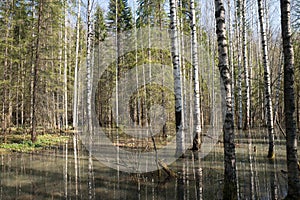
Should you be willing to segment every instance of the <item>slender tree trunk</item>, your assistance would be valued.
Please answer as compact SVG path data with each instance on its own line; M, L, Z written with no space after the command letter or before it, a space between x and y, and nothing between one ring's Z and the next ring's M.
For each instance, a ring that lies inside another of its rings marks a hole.
M280 52L280 58L278 70L278 77L276 87L275 103L274 108L274 116L273 125L274 123L276 124L278 110L279 106L279 102L280 102L279 100L281 87L282 75L282 64L283 66L282 52Z
M88 127L88 131L91 131L92 129L92 86L91 78L92 76L91 72L92 72L91 54L91 50L92 44L91 45L92 30L92 26L91 13L92 5L90 0L88 0L87 20L88 25L87 30L87 51L86 56L87 54L86 63L86 70L87 88L87 115ZM88 134L92 134L91 132Z
M176 131L176 156L180 156L184 154L184 136L182 128L182 100L181 79L180 72L181 68L180 63L179 57L180 59L179 50L179 46L178 29L177 20L176 1L174 0L170 0L170 15L171 37L172 52L173 72L174 80L175 102L175 109Z
M241 51L241 29L240 8L241 0L238 0L237 3L238 4L237 6L235 16L236 14L236 25L237 23L236 30L236 34L238 58L237 64L238 70L238 78L237 82L238 92L238 129L242 129L243 114L242 95L242 61L241 56L242 58Z
M31 141L34 142L37 140L36 126L37 126L36 114L36 110L37 104L36 106L37 100L36 102L37 96L37 90L38 74L38 70L40 63L40 39L41 25L41 21L43 9L43 0L41 0L39 3L38 17L37 32L36 47L35 62L33 70L33 80L32 95L31 100L32 104L31 106L32 112L32 116L31 123L32 121L31 128Z
M182 16L178 17L178 28L179 48L179 55L180 55L179 59L180 73L180 77L185 77L186 75L185 62L185 58L184 60L185 54L184 50L185 46L184 35L184 29L183 15L182 10L183 12L183 0L179 0L179 9L181 13L181 15ZM181 82L182 110L181 115L182 113L181 121L182 125L182 129L185 130L187 125L186 118L186 106L187 108L186 101L186 95L185 84L186 86L185 79L183 78L181 78ZM176 9L178 7L177 5Z
M57 97L56 101L57 111L57 119L58 129L61 131L63 123L61 111L61 107L62 97L61 92L58 88L57 91ZM59 49L59 53L58 57L59 61L59 77L56 84L61 85L62 69L62 58L63 50L61 46ZM61 29L59 31L59 40L62 44L63 42L63 31L61 26Z
M258 8L259 18L261 33L262 51L263 55L264 73L265 96L267 115L267 122L269 138L269 143L268 158L273 158L274 156L274 137L273 116L272 102L271 95L271 89L270 70L268 54L266 31L265 30L264 15L262 3L262 0L258 0Z
M243 54L243 62L244 70L245 88L246 92L245 101L246 101L245 108L245 120L244 129L249 129L250 123L250 96L249 77L248 61L247 50L247 40L246 21L246 0L242 0L241 14L242 20L242 34L243 46L242 50Z
M193 72L194 92L194 134L195 136L193 142L193 150L199 150L200 146L201 123L200 119L200 95L199 76L199 72L198 51L198 43L197 38L196 23L195 4L194 0L190 0L190 5L192 20L191 20L192 50L192 54Z
M64 125L66 130L68 127L68 93L67 82L68 62L68 54L67 50L68 39L67 22L67 1L65 1L64 10L64 46Z
M9 37L10 29L9 22L10 8L9 1L7 1L6 4L6 10L4 18L7 25L5 33L5 46L4 61L3 80L5 81L3 89L3 98L2 117L2 121L1 128L3 132L5 139L4 139L6 143L6 130L9 125L8 121L8 116L7 111L8 107L7 105L10 100L7 95L8 92L9 94L9 85L6 83L8 82L9 70L8 57L9 59Z
M288 180L288 194L286 199L299 199L300 195L300 185L298 165L297 150L297 136L296 132L295 111L295 107L294 78L294 55L291 37L292 36L290 23L290 0L280 0L281 12L281 26L283 43L284 63L284 99L286 135L286 148L287 158Z
M234 75L235 71L233 57L234 57L233 54L234 49L233 47L232 34L231 25L232 27L231 16L231 5L230 1L232 0L227 0L228 8L228 27L229 45L229 66L231 71L232 85L231 83L232 99L232 112L234 115L235 111L235 98L234 94L235 88L235 79Z
M78 4L77 19L76 36L76 43L75 58L75 62L74 79L74 88L73 105L73 127L76 127L77 125L78 102L78 68L79 52L80 34L80 24L81 0L78 0Z
M224 85L224 91L222 91L223 97L226 102L226 111L225 120L223 128L224 152L224 165L225 169L224 174L224 178L223 199L230 199L232 200L237 199L237 190L236 167L235 145L234 140L234 123L232 109L232 99L231 80L232 82L230 71L228 67L227 43L226 39L225 10L222 0L215 0L215 7L216 29L218 44L219 63L218 65L222 82Z
M115 1L115 38L116 56L115 58L116 62L115 71L116 69L115 86L116 90L115 95L115 107L116 105L115 112L115 117L116 119L115 124L118 129L119 125L119 93L118 80L120 59L119 58L121 47L120 48L120 43L118 37L119 30L118 27L118 1ZM118 130L117 132L117 137L118 137ZM117 142L118 142L118 138L117 138Z

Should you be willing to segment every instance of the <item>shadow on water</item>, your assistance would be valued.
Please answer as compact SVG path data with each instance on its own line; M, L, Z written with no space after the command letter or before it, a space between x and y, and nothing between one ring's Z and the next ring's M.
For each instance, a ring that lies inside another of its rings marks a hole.
M214 148L205 158L200 159L198 153L187 152L186 157L178 160L168 167L176 172L176 177L168 177L162 170L159 178L156 172L141 174L131 174L108 168L92 157L85 148L74 139L58 148L30 154L26 153L10 153L1 155L0 176L0 199L20 199L24 200L29 199L222 199L223 179L223 143L217 143ZM268 146L266 131L256 130L249 132L237 132L237 143L236 147L237 163L238 193L239 199L281 199L286 195L287 189L286 185L287 181L285 157L285 148L282 137L278 136L276 147L276 158L272 160L267 159Z

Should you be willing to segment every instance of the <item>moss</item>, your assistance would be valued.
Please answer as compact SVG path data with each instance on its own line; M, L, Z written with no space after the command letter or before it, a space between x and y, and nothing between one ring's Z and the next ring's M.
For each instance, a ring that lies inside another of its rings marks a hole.
M0 144L0 147L1 151L5 151L5 150L9 151L20 152L30 152L47 148L47 147L56 146L63 142L65 142L69 140L69 136L65 136L55 135L46 134L44 135L40 135L35 143L33 143L30 139L30 135L23 136L19 135L10 135L7 139L7 143L3 144Z

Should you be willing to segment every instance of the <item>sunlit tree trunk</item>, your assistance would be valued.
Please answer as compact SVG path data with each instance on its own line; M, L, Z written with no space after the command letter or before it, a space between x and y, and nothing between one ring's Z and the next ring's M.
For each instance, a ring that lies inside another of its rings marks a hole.
M240 8L241 0L237 0L236 11L235 9L236 25L237 23L236 28L237 53L238 60L237 58L238 76L237 84L238 92L238 110L238 119L237 126L238 124L238 129L242 129L243 112L242 97L242 61L241 56L242 58L241 51L241 25Z
M192 149L195 150L199 150L200 142L201 127L200 114L200 97L199 76L199 72L198 51L198 43L197 38L196 23L195 4L194 0L190 0L191 17L192 17L191 25L192 45L192 56L193 72L194 92L194 133L195 137L193 141L193 145Z
M78 104L78 71L79 53L80 34L80 23L81 5L81 0L78 0L77 16L76 35L76 43L75 56L75 60L74 79L74 85L73 104L73 127L75 127L77 126L77 122Z
M273 158L274 154L274 137L273 116L272 102L271 95L271 89L270 70L268 54L266 31L265 30L264 15L262 3L262 0L258 0L258 6L259 20L261 32L262 51L263 55L264 73L265 97L266 106L267 114L267 122L269 138L269 143L268 158Z
M225 121L223 127L224 156L224 165L225 169L224 174L224 178L223 199L237 199L237 190L236 167L235 145L234 140L234 123L232 109L232 98L231 81L232 81L228 64L227 46L226 35L225 14L225 10L224 5L222 0L215 0L215 10L216 26L216 30L218 42L218 53L219 63L218 65L222 82L224 85L223 97L226 103L226 108Z
M92 73L91 67L92 69L91 60L91 49L92 45L91 41L92 33L92 26L91 13L92 5L90 0L88 0L87 20L88 25L87 30L87 40L86 67L86 71L87 89L87 111L88 131L91 131L92 129L92 104L91 106L92 100L92 85L91 78L92 76L91 71Z
M281 26L283 43L284 63L284 99L286 135L286 150L287 158L288 180L288 194L286 199L299 199L300 195L300 185L298 165L297 150L297 136L296 132L295 111L295 104L294 79L295 81L294 72L294 55L291 37L292 36L290 22L290 0L280 0L281 14Z
M64 125L66 130L68 127L68 93L67 82L68 62L67 48L68 40L67 22L67 14L68 16L67 9L67 1L65 1L64 10Z
M178 30L179 50L179 59L180 73L180 77L184 77L186 76L185 61L184 56L185 58L185 54L184 47L185 49L184 32L184 19L183 21L184 15L182 12L180 17L180 12L184 11L183 10L183 0L178 0L179 7L179 9L177 5L178 19ZM181 79L181 80L182 108L182 116L181 121L182 125L182 129L185 130L187 126L186 117L186 106L187 108L186 99L186 86L185 88L186 83L184 78ZM185 11L187 12L186 8Z
M242 46L243 62L244 70L245 88L246 92L245 101L245 120L244 129L248 129L250 125L250 96L249 77L248 61L247 48L247 41L246 22L246 0L242 0L241 5L241 11L242 29L242 42L243 48Z
M87 3L87 44L86 63L87 67L86 72L87 86L87 117L88 127L87 127L89 138L88 137L89 145L89 149L88 170L88 193L89 199L94 199L94 193L93 189L94 187L93 176L93 172L92 151L92 134L93 129L92 124L92 61L91 57L92 49L92 22L91 18L92 4L91 0L88 0Z
M235 98L234 94L235 88L235 80L234 73L235 73L233 57L234 57L233 54L234 49L233 46L232 31L231 26L232 28L231 15L231 5L230 1L232 0L227 0L228 10L228 28L229 46L229 67L231 71L232 85L231 83L232 97L232 112L234 115L235 111Z
M171 37L172 53L173 71L174 81L175 103L175 109L176 131L176 156L180 156L184 154L184 135L182 131L182 100L181 81L180 70L181 70L179 58L180 58L179 51L178 29L177 20L176 1L174 0L170 0L170 17Z

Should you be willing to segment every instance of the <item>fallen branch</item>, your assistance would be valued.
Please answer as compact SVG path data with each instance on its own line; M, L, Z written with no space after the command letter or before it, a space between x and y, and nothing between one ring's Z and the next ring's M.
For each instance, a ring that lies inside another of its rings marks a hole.
M158 163L162 168L168 175L169 176L174 178L177 177L176 173L171 170L167 165L167 164L162 161L163 160L158 160Z
M283 135L285 137L286 137L286 133L285 132L281 126L278 120L276 118L276 123L280 131Z

